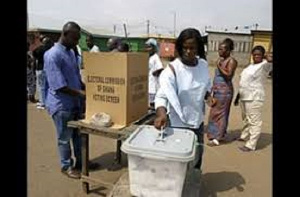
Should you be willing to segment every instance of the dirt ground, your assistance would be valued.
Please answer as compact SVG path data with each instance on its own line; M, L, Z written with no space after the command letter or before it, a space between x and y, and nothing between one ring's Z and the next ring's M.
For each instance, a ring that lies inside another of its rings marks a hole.
M268 197L272 196L272 80L267 79L265 84L266 96L266 100L263 108L263 119L262 134L257 147L257 151L246 153L239 151L238 146L244 145L242 142L232 141L226 144L216 147L205 146L203 161L202 185L200 189L201 197ZM28 148L28 175L28 197L83 197L87 196L92 197L106 196L110 191L109 187L106 188L98 185L92 185L92 191L88 196L83 193L80 181L67 178L60 173L59 158L56 143L56 139L55 128L52 120L45 110L37 110L34 104L28 103L28 128L27 132ZM116 146L116 141L98 136L90 136L90 159L101 164L101 168L90 173L91 177L99 179L109 183L111 188L123 174L127 172L127 162L124 155L122 163L124 167L121 170L113 172L106 170L113 160ZM242 125L240 108L232 105L229 123L229 138L232 139L239 135ZM234 81L236 88L241 70L242 69L238 69ZM212 78L214 68L210 67ZM207 108L206 117L208 116L209 108Z

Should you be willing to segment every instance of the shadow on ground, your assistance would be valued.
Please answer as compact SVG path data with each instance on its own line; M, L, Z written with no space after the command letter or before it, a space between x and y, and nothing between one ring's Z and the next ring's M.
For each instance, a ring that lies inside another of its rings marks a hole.
M201 184L200 196L203 197L217 197L217 193L220 192L231 190L231 189L236 188L237 191L242 192L244 191L244 186L246 183L244 178L238 172L234 172L222 171L223 172L207 173L203 174L201 178L202 179Z
M126 154L122 153L121 157L121 159L122 157L120 166L115 160L116 154L115 152L108 152L110 153L106 153L90 160L91 162L95 162L99 164L100 164L99 168L92 170L89 171L96 171L106 169L110 171L113 171L120 170L120 169L128 167L127 156Z
M258 141L257 145L256 150L260 150L265 148L271 144L272 142L272 134L268 133L266 133L262 132ZM238 129L238 130L229 131L229 134L228 132L226 142L225 144L231 143L235 141L240 137L241 132L242 131Z

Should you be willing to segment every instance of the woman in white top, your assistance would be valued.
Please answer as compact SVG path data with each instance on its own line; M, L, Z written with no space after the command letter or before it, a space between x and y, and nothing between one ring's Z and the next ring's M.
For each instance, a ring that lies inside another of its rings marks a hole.
M194 168L200 169L201 167L203 150L203 127L204 115L203 108L205 100L209 101L210 106L211 105L215 104L215 100L210 96L211 82L208 68L208 64L205 57L204 46L200 32L197 29L189 28L182 31L176 41L175 46L179 56L169 64L167 68L163 70L160 76L160 88L157 93L155 99L155 106L157 118L155 120L155 128L160 129L167 126L167 121L170 127L187 128L193 131L197 135L200 146L198 146L199 150L199 159Z
M268 74L271 68L272 57L268 55L264 61L265 51L264 47L260 46L255 46L252 50L253 63L251 64L243 70L240 76L239 89L237 96L234 103L235 107L239 104L239 100L241 101L240 104L242 112L242 117L244 125L239 141L245 141L246 143L243 147L239 147L239 149L245 152L252 151L256 149L257 142L260 136L261 132L262 120L261 116L263 104L265 96L264 87L264 81Z
M158 54L157 55L158 49L157 41L155 39L151 38L145 42L145 49L149 54L149 64L148 62L149 67L148 82L149 104L149 108L152 109L154 108L154 103L155 95L159 87L159 80L158 82L159 76L160 74L163 69L163 65Z

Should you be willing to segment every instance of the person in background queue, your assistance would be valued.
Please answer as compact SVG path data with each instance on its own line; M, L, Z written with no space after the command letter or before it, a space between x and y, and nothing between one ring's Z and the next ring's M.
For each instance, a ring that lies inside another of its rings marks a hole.
M257 143L261 133L262 119L262 109L265 97L264 87L264 83L266 78L271 70L272 66L273 59L271 55L265 56L265 51L264 47L260 46L255 46L252 50L253 63L246 67L242 72L240 76L239 87L238 93L235 99L234 104L236 106L240 104L241 109L242 113L242 118L244 125L239 140L245 142L245 146L239 147L240 151L247 152L256 150Z

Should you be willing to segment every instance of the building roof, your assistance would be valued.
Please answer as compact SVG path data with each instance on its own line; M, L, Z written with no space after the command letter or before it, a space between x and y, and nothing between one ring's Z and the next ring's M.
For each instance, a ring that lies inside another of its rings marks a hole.
M61 32L62 28L65 23L69 21L70 20L61 20L56 18L43 16L38 14L28 13L28 31L34 31L55 32ZM73 20L79 24L83 31L88 34L92 34L95 37L120 37L124 38L126 34L122 33L115 33L111 30L107 28L82 22L77 22L79 21ZM129 33L128 34L128 38L142 38L145 36L141 36L139 33L131 32ZM163 38L167 38L166 36L162 36Z
M28 13L28 31L31 32L38 31L49 32L60 33L64 24L69 21L63 20L59 20L57 19L34 14ZM117 37L121 37L121 35L114 35L113 32L108 30L104 28L96 28L86 24L81 24L82 23L79 24L82 29L82 31L88 34L92 34L95 37L100 37L98 36L105 37L110 37L114 36Z
M157 34L150 34L148 35L141 35L142 38L148 38L163 39L174 39L175 41L176 37L172 36Z
M57 33L61 33L61 30L48 29L38 28L28 28L27 32L44 32Z
M96 28L86 25L81 25L82 29L87 30L85 31L89 32L95 36L99 35L104 36L110 36L114 33L111 31L107 30L103 28ZM117 35L116 35L116 37L121 37Z
M251 34L259 34L263 33L264 34L271 34L274 32L272 30L268 29L269 30L265 29L261 29L257 30L251 30Z
M251 30L247 30L248 29L244 30L227 30L229 31L221 30L206 30L206 33L211 34L209 33L224 34L230 34L245 35L251 35Z

